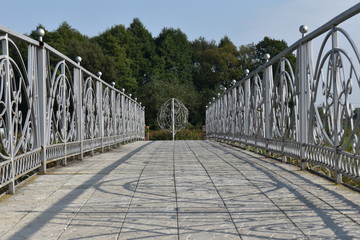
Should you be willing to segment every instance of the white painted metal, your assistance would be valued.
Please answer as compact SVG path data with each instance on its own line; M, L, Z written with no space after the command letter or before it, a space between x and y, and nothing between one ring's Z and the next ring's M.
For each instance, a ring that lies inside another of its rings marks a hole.
M336 182L341 183L343 175L360 180L360 134L358 130L360 126L360 111L354 112L354 108L349 99L354 95L353 87L357 90L355 94L359 94L360 88L360 55L355 44L347 32L337 26L360 12L360 3L331 20L318 29L306 35L307 29L306 25L300 27L302 38L290 47L268 61L251 73L246 72L246 76L227 91L210 102L206 111L206 137L223 141L236 142L244 146L250 146L286 157L296 158L302 161L301 167L306 168L309 163L324 166L336 172ZM297 63L294 69L286 58L287 54L296 52ZM312 40L323 38L319 52L312 52ZM234 105L239 106L237 114L238 121L234 121L231 114L234 110ZM277 66L276 72L272 72L273 66ZM316 62L313 61L313 55L316 55ZM235 132L226 130L235 128ZM346 44L347 50L341 47Z
M175 134L179 131L184 128L188 121L188 111L184 104L179 100L175 98L170 98L164 103L158 113L157 120L158 124L160 128L166 131L170 131L172 134L172 139L175 140Z
M145 136L144 132L145 122L144 108L123 92L116 89L82 67L80 66L81 58L77 57L75 61L68 58L42 41L44 31L38 30L40 41L36 41L20 34L15 33L5 28L0 27L1 54L0 59L0 127L3 131L0 135L0 188L8 186L10 194L15 192L15 181L22 176L34 170L46 173L46 165L53 161L61 160L63 164L67 163L66 159L71 156L76 156L83 158L84 153L89 153L124 142L143 140ZM28 45L28 52L20 51L13 39Z

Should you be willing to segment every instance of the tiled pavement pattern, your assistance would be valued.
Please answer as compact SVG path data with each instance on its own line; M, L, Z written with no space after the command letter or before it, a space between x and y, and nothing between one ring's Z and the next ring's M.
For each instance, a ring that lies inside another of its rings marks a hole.
M0 199L0 239L176 239L353 239L360 239L360 194L299 169L293 166L238 149L207 141L157 141L155 142L135 142L63 167L51 170L45 175L38 176L32 181L17 189L17 194Z

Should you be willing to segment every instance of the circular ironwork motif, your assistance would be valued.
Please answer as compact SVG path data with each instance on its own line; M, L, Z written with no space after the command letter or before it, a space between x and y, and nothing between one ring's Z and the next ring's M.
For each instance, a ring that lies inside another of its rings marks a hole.
M188 110L182 102L175 98L170 98L163 104L158 114L157 121L161 129L168 131L172 131L172 104L173 102L174 114L174 131L175 133L184 128L186 125L188 121Z

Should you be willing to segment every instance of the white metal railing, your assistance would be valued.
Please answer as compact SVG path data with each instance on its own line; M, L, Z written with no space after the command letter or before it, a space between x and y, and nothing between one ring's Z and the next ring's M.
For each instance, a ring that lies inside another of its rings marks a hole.
M143 140L145 135L144 130L145 123L143 106L129 96L100 79L101 75L94 75L80 65L81 58L77 57L75 62L42 41L44 30L39 30L39 42L0 26L0 40L1 44L0 61L0 189L8 186L10 194L15 192L15 181L20 177L34 170L45 172L47 163L60 159L64 165L68 157L73 156L83 157L84 153L130 141Z
M284 156L301 159L301 167L306 168L309 162L324 166L336 172L336 182L341 183L343 174L360 181L360 157L359 152L360 140L360 111L356 111L352 99L360 100L360 54L354 42L346 31L338 25L349 20L360 12L360 4L359 3L306 36L307 26L300 26L302 38L285 50L271 59L269 55L265 56L266 62L252 73L246 72L246 77L237 82L233 80L233 85L225 92L220 94L209 103L206 112L206 137L223 141L236 142L243 145L251 146ZM295 69L285 57L289 54L296 54L296 64ZM320 46L318 51L313 51L312 42L320 40Z

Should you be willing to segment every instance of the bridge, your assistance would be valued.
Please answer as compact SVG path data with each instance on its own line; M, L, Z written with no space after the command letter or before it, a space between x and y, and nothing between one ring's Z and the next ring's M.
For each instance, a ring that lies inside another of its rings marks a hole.
M360 211L359 193L346 187L358 188L360 180L359 130L360 114L355 104L360 92L360 55L355 43L341 25L360 12L360 3L308 34L307 26L300 26L302 37L287 49L273 57L265 54L265 63L239 81L234 81L210 100L206 112L206 141L167 141L152 142L144 141L145 109L135 98L101 79L101 73L93 74L81 66L81 57L72 60L44 42L42 38L45 33L41 28L37 31L39 39L35 40L1 27L0 84L0 216L0 239L155 239L269 239L359 239ZM297 62L294 67L286 57L295 53ZM319 41L319 51L314 51L312 45Z

